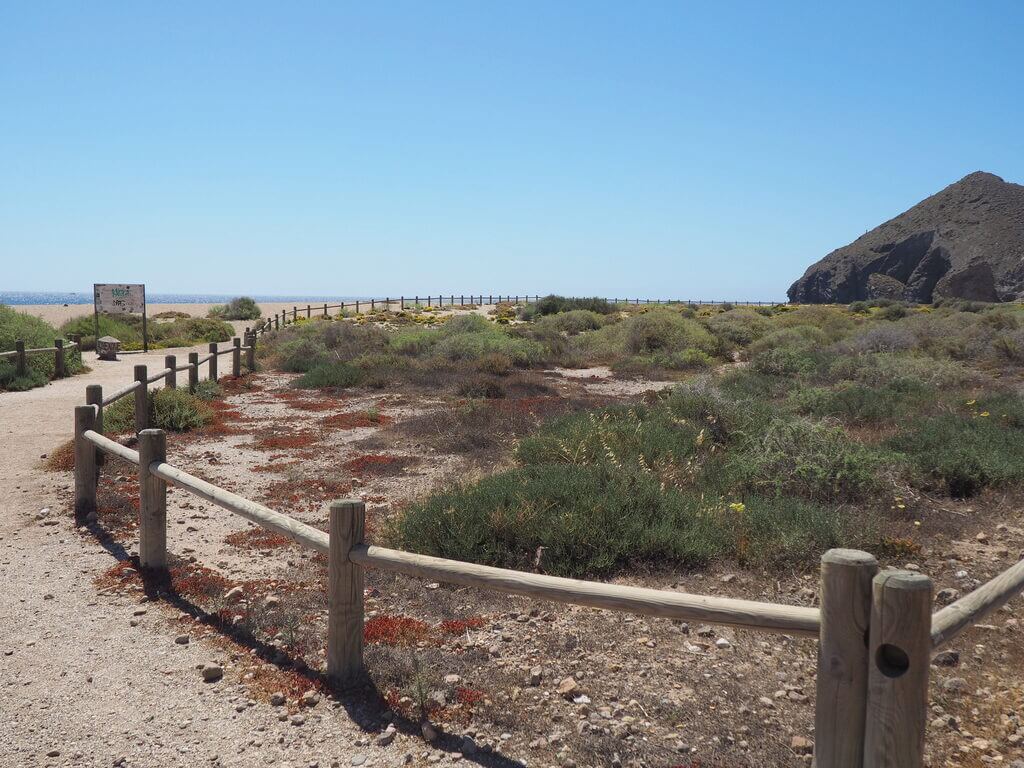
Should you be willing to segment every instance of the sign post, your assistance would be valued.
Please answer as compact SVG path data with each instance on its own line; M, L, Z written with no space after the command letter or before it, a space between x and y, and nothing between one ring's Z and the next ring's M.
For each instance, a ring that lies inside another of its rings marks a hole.
M141 314L144 351L148 352L147 316L144 284L94 284L94 308L96 337L99 338L99 314L111 315Z

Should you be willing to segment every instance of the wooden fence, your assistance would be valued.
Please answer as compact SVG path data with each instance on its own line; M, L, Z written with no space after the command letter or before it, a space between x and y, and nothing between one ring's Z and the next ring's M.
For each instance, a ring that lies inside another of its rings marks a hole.
M80 336L71 336L70 343L65 344L65 340L60 338L54 340L54 347L35 348L27 349L23 340L19 339L15 341L15 350L0 352L0 359L14 358L15 362L16 375L20 377L27 375L28 363L27 358L31 355L36 355L49 353L54 355L54 378L62 378L66 376L65 355L68 350L80 348Z
M75 511L78 521L96 521L96 488L103 454L111 454L137 466L139 486L139 560L144 572L159 576L167 567L167 487L175 486L328 557L327 674L340 685L351 684L363 675L363 569L375 568L416 577L534 598L648 616L725 625L752 631L819 639L815 720L815 763L818 768L919 768L923 762L931 653L1024 590L1024 560L967 595L932 615L932 580L925 574L901 570L881 570L871 553L835 548L821 556L819 608L769 603L618 585L535 574L421 555L365 543L365 507L361 499L331 502L328 533L189 474L167 462L165 433L146 424L147 385L163 379L166 386L176 386L176 372L187 371L191 389L199 382L199 365L208 364L208 378L217 379L217 357L232 354L232 373L239 376L243 351L253 371L257 336L250 331L243 346L237 338L230 348L218 351L215 343L204 358L192 352L187 365L177 366L174 356L167 356L164 369L149 376L145 366L136 366L134 382L105 398L98 384L87 387L86 404L74 408ZM137 451L103 436L103 407L133 392L136 398Z
M392 310L397 305L398 311L403 311L408 307L443 307L491 305L498 303L508 303L517 304L540 300L540 295L458 295L451 294L444 296L390 297L363 299L335 304L324 303L315 305L307 304L305 308L295 305L292 310L283 310L257 322L255 332L260 335L280 328L301 318L330 317L330 311L351 309L357 313L363 311ZM645 305L684 305L693 307L726 305L743 306L772 306L780 302L762 301L729 301L669 299L607 298L603 300L612 304Z

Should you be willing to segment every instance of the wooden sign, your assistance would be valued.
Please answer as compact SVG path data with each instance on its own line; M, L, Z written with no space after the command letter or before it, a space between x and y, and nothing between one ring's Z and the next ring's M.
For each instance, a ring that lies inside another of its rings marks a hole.
M94 284L94 297L95 311L99 314L108 314L112 315L125 314L143 314L145 310L145 286L140 284Z

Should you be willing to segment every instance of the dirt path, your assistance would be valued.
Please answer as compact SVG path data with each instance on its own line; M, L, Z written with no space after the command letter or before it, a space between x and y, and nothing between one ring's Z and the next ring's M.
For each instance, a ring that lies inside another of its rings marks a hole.
M72 407L83 402L85 384L98 382L109 392L131 381L134 364L162 368L164 349L155 354L126 356L116 363L100 363L87 356L94 371L27 392L0 394L0 620L0 766L218 766L400 765L405 759L395 746L385 755L378 747L357 745L371 740L342 710L334 714L327 702L310 711L301 727L282 719L266 704L250 703L241 687L231 683L204 684L195 667L210 660L224 661L225 652L203 641L177 644L161 606L122 596L98 593L92 579L114 564L111 556L94 539L75 532L68 514L69 475L42 472L39 458L72 435ZM180 359L189 350L174 350Z

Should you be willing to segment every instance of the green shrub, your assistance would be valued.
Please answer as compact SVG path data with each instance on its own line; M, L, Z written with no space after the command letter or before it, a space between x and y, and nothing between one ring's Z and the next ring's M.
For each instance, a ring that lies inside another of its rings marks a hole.
M231 300L225 305L218 305L210 308L208 316L227 320L254 320L262 317L262 313L259 307L251 297L238 297Z
M221 387L217 382L210 379L205 379L197 383L194 393L197 398L204 401L210 401L218 399L222 397L223 391Z
M331 388L340 388L356 386L362 383L365 377L364 371L353 363L337 361L317 365L291 383L293 387L308 389Z
M230 340L234 334L232 326L218 319L185 317L176 319L172 322L147 322L150 349L191 346L204 342L222 342ZM143 349L142 318L134 315L111 316L101 315L99 319L99 336L111 336L120 340L125 351ZM94 349L96 337L94 315L75 317L62 324L61 331L67 335L82 334L83 349Z
M752 490L821 501L852 500L863 499L883 487L882 471L888 457L854 443L840 426L801 418L791 419L778 417L771 420L761 434L750 437L744 449L731 457L733 467Z
M661 362L668 360L670 355L693 349L713 356L719 349L719 343L699 322L684 317L679 313L670 309L658 308L572 338L573 347L583 359L592 362L612 363L628 358L647 358L653 364L657 363L652 355L660 355Z
M200 428L211 420L213 412L209 405L201 399L184 389L175 389L163 388L150 391L148 400L149 412L149 424L151 428L180 432ZM135 399L133 395L123 397L104 409L103 420L104 432L108 434L119 434L135 431Z
M330 363L331 355L321 339L306 335L295 338L290 338L277 344L273 351L277 367L282 371L303 373Z
M535 303L526 305L520 312L523 319L531 319L536 315L549 315L576 310L586 310L605 315L613 313L617 309L603 298L570 298L554 295L549 295L542 298Z
M989 486L1002 486L1024 480L1024 405L1018 395L997 395L979 398L972 406L964 406L955 413L943 413L914 422L902 433L889 441L890 448L904 453L920 473L917 482L927 487L937 485L954 498L970 497Z
M595 330L603 326L607 321L607 316L591 310L578 309L542 316L537 319L534 324L537 330L542 333L550 329L557 332L575 335L588 330Z
M40 348L53 348L56 339L61 338L61 334L40 318L17 311L0 303L0 352L13 351L17 340L23 340L27 349ZM17 376L14 357L0 359L0 390L21 391L46 384L55 374L55 355L49 352L26 355L26 375ZM65 371L69 376L84 371L80 350L75 348L65 350Z
M707 326L713 335L723 340L728 348L745 347L767 334L772 328L772 322L756 312L746 309L737 309L714 315L706 320Z
M766 350L754 356L751 362L752 369L759 373L771 376L785 376L794 377L811 375L818 369L820 361L820 355L811 349L780 347Z

